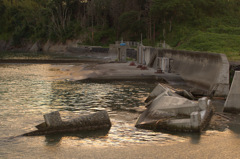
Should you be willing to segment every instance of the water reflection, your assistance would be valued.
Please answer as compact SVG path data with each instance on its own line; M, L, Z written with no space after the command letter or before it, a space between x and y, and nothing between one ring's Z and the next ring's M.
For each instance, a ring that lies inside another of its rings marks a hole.
M149 83L143 82L104 82L92 83L86 82L60 81L56 81L51 78L57 70L52 70L50 64L24 65L21 64L17 65L0 65L0 118L1 118L0 133L1 137L17 136L18 135L35 130L34 126L44 121L42 115L54 111L59 111L64 121L78 116L87 114L102 110L107 110L112 122L112 127L107 137L105 138L77 138L77 140L83 144L105 144L120 145L124 143L141 143L146 141L150 142L164 143L168 141L182 140L184 139L178 137L146 130L141 130L134 127L135 122L139 114L129 112L125 111L121 111L123 107L135 107L145 105L144 101L146 97L156 84L153 82ZM61 141L66 136L61 136ZM52 140L58 142L58 138ZM31 144L27 140L25 144ZM58 68L62 68L60 64ZM46 142L51 144L51 142Z
M180 132L164 131L160 131L162 132L170 134L176 136L186 138L188 138L190 143L193 144L199 144L201 140L201 136L206 134L203 133L205 132L190 132L192 133L186 132Z
M80 140L85 138L89 138L94 140L94 139L98 138L102 138L106 137L109 131L110 130L96 130L94 131L83 131L76 133L67 133L59 134L45 135L45 141L47 146L55 146L60 144L62 139L65 138L74 138Z

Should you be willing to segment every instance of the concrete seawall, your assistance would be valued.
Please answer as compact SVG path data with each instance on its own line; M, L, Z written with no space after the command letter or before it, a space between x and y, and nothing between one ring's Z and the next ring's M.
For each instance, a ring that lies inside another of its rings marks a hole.
M171 72L177 73L186 81L192 84L201 89L207 90L209 94L211 93L215 96L227 96L229 89L229 63L227 59L226 55L222 54L214 53L201 52L185 51L166 49L147 47L142 46L138 48L138 62L156 68L154 69L158 69L157 61L158 57L162 57L169 58L171 62L170 63L170 67Z

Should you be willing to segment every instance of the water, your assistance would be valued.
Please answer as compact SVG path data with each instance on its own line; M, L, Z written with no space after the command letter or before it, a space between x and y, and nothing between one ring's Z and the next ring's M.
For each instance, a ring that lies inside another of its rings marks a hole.
M197 134L173 134L149 131L135 128L134 125L139 114L126 111L122 108L143 106L145 99L151 90L155 87L156 83L134 82L86 83L88 82L57 80L54 78L58 73L54 66L49 64L5 64L0 66L0 154L0 158L31 158L37 154L37 158L59 158L59 156L72 156L72 151L66 151L70 149L81 149L90 150L94 147L102 148L103 147L122 147L132 145L142 145L149 144L166 145L185 142L189 142L192 144L199 144L202 138L208 139L210 136L230 134L235 139L239 140L238 131L234 133L228 131L224 132L212 131L208 131L201 136ZM57 135L30 137L15 137L22 134L36 129L33 127L43 121L43 114L58 110L64 120L75 117L79 115L93 113L100 110L107 110L110 116L112 127L109 132L89 132L73 134ZM89 158L81 154L70 158ZM234 125L231 128L236 129ZM56 66L61 68L61 65Z

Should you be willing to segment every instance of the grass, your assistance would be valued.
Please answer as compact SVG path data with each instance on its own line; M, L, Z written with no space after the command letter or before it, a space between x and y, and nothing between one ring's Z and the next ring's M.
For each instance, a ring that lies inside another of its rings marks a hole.
M235 61L240 60L240 34L234 34L233 30L229 30L221 31L224 33L219 33L221 29L209 29L210 32L196 31L193 35L186 38L176 49L190 50L197 51L203 51L221 53L227 54L226 55L230 61ZM240 29L236 29L236 32L239 32Z

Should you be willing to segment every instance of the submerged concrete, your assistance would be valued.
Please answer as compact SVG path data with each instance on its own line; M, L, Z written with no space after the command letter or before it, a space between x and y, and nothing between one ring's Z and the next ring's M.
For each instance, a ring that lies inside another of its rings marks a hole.
M24 134L22 135L25 136L30 136L43 135L64 133L75 132L84 131L103 130L109 130L111 127L111 122L109 118L108 113L105 111L96 112L98 113L83 116L67 121L62 121L59 112L54 112L47 114L44 115L45 122L38 125L36 127L38 130Z
M235 73L231 87L228 96L224 105L224 111L226 112L239 113L240 111L240 71L235 71Z
M142 113L139 118L135 126L140 128L155 129L160 129L179 131L201 131L206 125L211 117L212 113L212 108L210 100L209 101L207 97L201 98L197 101L193 101L185 98L175 93L171 90L167 88L162 86L159 84L153 91L150 95L150 97L158 96L153 99L147 104L147 110Z

